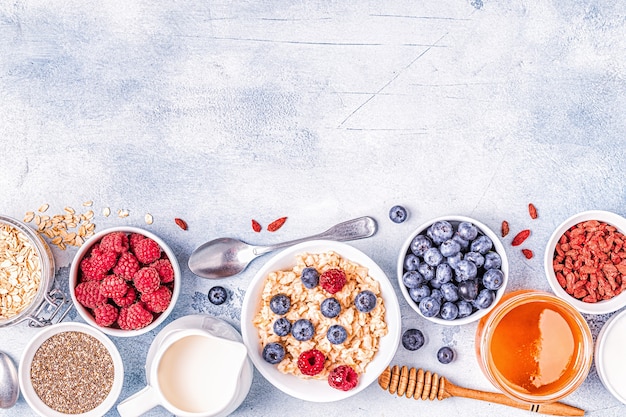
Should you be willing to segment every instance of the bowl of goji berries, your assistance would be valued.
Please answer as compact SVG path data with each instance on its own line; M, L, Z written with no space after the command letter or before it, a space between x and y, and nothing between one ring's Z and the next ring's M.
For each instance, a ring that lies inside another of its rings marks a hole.
M108 335L122 337L136 336L150 331L162 323L172 311L180 292L180 267L174 254L165 242L157 236L140 228L132 227L117 227L104 230L91 237L77 252L70 268L69 286L72 299L78 312L85 321Z
M592 210L573 215L558 226L549 239L544 258L544 265L548 281L554 293L571 304L581 312L591 314L605 314L613 312L625 306L626 300L626 218L608 211Z

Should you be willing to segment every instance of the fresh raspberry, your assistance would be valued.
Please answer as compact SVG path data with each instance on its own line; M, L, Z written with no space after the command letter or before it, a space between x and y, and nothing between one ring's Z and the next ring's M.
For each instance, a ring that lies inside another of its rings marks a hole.
M158 289L160 285L160 278L158 273L156 269L151 267L143 267L134 275L133 279L135 287L139 292L144 293L149 293L154 291Z
M123 297L126 293L129 287L125 280L117 275L112 274L106 276L100 283L100 293L106 297L109 298Z
M88 308L93 309L105 303L106 303L107 299L104 295L100 293L100 283L97 281L86 281L78 284L74 289L76 298L81 305Z
M161 253L161 249L159 245L153 240L149 238L145 238L138 241L134 246L134 251L135 255L140 263L145 264L149 264L155 261L160 257Z
M136 244L140 241L146 238L144 235L137 233L131 233L129 237L129 244L131 251L135 251Z
M122 307L127 307L131 305L136 301L137 297L137 292L134 287L130 286L129 286L127 291L125 295L121 297L113 297L113 301L117 306Z
M331 387L344 391L348 391L356 387L358 383L358 374L350 367L346 365L340 365L333 369L330 373L328 377L328 382Z
M104 304L94 309L95 320L97 325L103 327L108 327L115 323L118 317L118 309L110 304Z
M112 251L119 254L123 253L128 251L129 247L129 241L128 237L125 232L113 232L106 235L102 238L100 242L100 246L103 250L108 251Z
M104 250L100 245L96 245L91 249L90 261L91 267L95 272L105 274L109 272L117 263L117 255L114 251Z
M121 309L117 321L120 328L124 330L135 330L143 328L150 324L153 319L152 313L145 309L142 303L136 303L132 305Z
M340 269L329 269L322 273L319 279L319 283L321 287L331 294L334 294L341 290L346 283L346 275L344 271Z
M150 311L155 313L159 313L165 311L169 306L171 301L172 295L171 291L166 286L160 286L156 291L149 293L145 293L141 295L141 301L145 303L146 309Z
M149 265L158 271L162 283L168 283L174 281L174 271L171 262L166 258L162 258L164 259L159 259Z
M303 352L299 355L297 363L300 370L303 375L313 376L319 374L324 368L325 358L324 354L320 351L316 349L312 349L307 351Z
M106 270L104 272L93 263L92 264L91 258L87 257L82 259L80 263L80 271L82 272L81 277L81 281L98 281L103 279L106 274Z
M139 270L140 266L138 261L136 257L130 252L122 253L112 271L117 275L126 280L132 280L136 272Z

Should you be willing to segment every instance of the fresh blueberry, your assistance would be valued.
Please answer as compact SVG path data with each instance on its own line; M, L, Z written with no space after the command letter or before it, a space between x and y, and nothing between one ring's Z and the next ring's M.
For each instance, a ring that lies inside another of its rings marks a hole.
M426 263L420 263L420 265L418 268L418 272L420 272L426 281L429 281L433 279L435 275L435 267L431 266Z
M332 344L341 344L346 340L347 336L347 332L343 326L339 325L333 325L329 327L327 333L327 337L328 341Z
M478 296L474 302L475 306L480 309L485 309L491 306L495 299L495 295L494 291L485 288L479 292Z
M224 303L227 299L227 292L225 288L220 286L214 286L209 290L208 294L208 298L211 303L215 305L220 305Z
M302 284L308 289L313 289L318 285L319 281L319 272L315 268L311 267L307 267L302 270L301 277Z
M440 302L431 296L422 299L419 304L419 309L422 314L426 317L434 317L438 315L440 311Z
M460 252L461 249L460 244L452 239L449 239L445 241L439 246L439 249L441 253L444 257L449 257L455 255Z
M423 284L416 288L410 288L408 292L410 297L414 302L418 303L424 298L431 295L431 290L429 286L425 284Z
M426 250L432 247L432 241L427 236L423 235L417 235L412 241L410 246L411 252L418 256L423 256Z
M484 267L486 270L493 269L500 269L502 265L502 261L500 255L495 252L492 251L488 252L484 255L485 259Z
M305 319L298 319L292 326L291 332L295 339L299 341L305 341L309 340L313 337L314 333L314 329L313 325L309 320Z
M483 267L485 260L484 256L481 253L477 252L470 251L465 254L463 258L464 259L471 261L475 264L477 268Z
M454 269L458 264L458 262L462 260L463 256L461 252L459 250L459 252L452 256L450 256L446 258L446 262Z
M431 286L433 281L436 282L440 285L449 282L453 279L454 274L452 269L450 265L446 263L440 263L436 268L435 278L431 282Z
M477 227L473 224L469 222L464 222L459 223L457 227L457 234L463 239L467 241L473 241L477 236L479 232Z
M424 262L433 267L439 265L444 259L443 255L441 253L437 247L434 247L427 249L423 256Z
M435 244L440 244L445 241L451 238L454 234L454 230L452 225L447 221L443 220L433 223L427 230L427 234Z
M425 338L422 332L418 329L407 329L403 334L401 339L403 347L408 350L413 351L417 350L423 346L425 342Z
M403 274L402 280L404 285L408 288L416 288L422 284L425 280L421 273L417 271L407 271L407 272Z
M443 302L444 298L442 293L440 289L436 288L434 289L432 289L431 292L430 296L441 304Z
M490 290L497 290L502 287L504 280L504 275L502 271L498 269L488 269L483 275L482 280L484 287Z
M270 308L275 314L279 315L283 315L287 313L291 305L289 297L284 294L276 294L271 298L270 303Z
M482 235L477 238L471 242L470 247L471 251L479 252L484 255L492 249L493 243L491 239L484 235Z
M354 301L356 309L360 312L365 313L372 311L375 307L377 302L375 294L369 290L365 290L357 294Z
M446 301L441 308L440 315L442 319L450 321L455 320L458 316L459 311L457 306L454 302Z
M340 314L341 310L341 306L338 300L334 298L330 297L325 299L321 304L320 308L322 315L328 318L335 318Z
M412 271L417 270L420 264L420 262L419 257L414 254L411 253L407 255L406 256L404 260L404 269L407 271Z
M464 239L457 234L456 234L451 238L460 245L461 251L467 251L467 250L469 247L470 243L469 241Z
M279 343L273 342L265 345L262 352L262 356L265 361L271 364L276 364L280 363L283 359L285 355L285 350L283 346Z
M445 300L453 302L458 300L459 299L459 295L458 288L456 285L451 282L446 282L448 283L443 283L440 289L442 293Z
M460 298L466 301L471 301L475 300L478 294L478 283L474 280L468 280L462 282L458 284L458 291Z
M281 317L274 322L273 327L274 333L278 336L286 336L290 333L291 329L291 322L287 319L285 317Z
M458 314L458 318L462 318L467 317L472 314L473 310L472 304L465 300L461 300L457 302Z
M449 347L445 346L445 347L440 348L437 353L437 358L440 363L444 364L448 364L453 361L455 355L453 350Z
M459 282L465 281L469 279L474 279L477 275L477 268L475 264L469 260L463 259L457 265L455 269L455 279Z
M390 219L395 223L400 223L404 222L407 218L408 217L408 213L406 209L402 206L398 205L395 205L390 209L389 214Z

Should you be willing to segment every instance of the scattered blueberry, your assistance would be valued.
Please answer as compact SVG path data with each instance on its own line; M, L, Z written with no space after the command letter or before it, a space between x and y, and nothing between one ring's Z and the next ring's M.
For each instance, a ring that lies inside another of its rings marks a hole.
M475 264L477 268L483 267L485 260L484 256L481 253L477 252L469 251L471 252L467 252L464 256L463 259L471 261Z
M461 249L461 248L460 244L452 239L449 239L445 241L440 245L439 249L442 255L447 258L455 255L459 253Z
M488 269L483 275L482 280L484 287L490 290L497 290L502 287L504 280L504 275L502 271L498 269Z
M225 288L221 286L214 286L209 290L208 294L208 298L211 303L215 305L220 305L224 303L227 299L227 292Z
M410 249L412 253L418 256L423 256L426 250L432 247L432 241L427 236L423 235L417 235L413 240L410 245Z
M404 285L408 288L416 288L420 286L425 280L421 273L415 270L411 270L404 273L402 279Z
M485 309L491 306L495 299L495 295L494 291L487 289L482 289L479 293L474 302L475 306L480 309Z
M429 286L424 284L416 288L410 288L408 292L410 297L414 302L419 303L422 299L431 295L431 290Z
M484 255L485 259L484 267L486 270L493 269L500 269L502 265L502 261L500 255L495 252L492 251L488 252Z
M335 318L340 314L341 310L341 305L337 299L331 297L324 300L321 304L320 308L322 315L328 318Z
M434 247L427 249L423 256L424 262L431 266L435 267L436 266L440 264L444 259L443 255L441 253L437 247ZM407 257L411 256L412 255L407 255Z
M329 327L327 333L327 337L328 341L332 344L341 344L346 340L347 336L347 332L343 326L339 325L333 325Z
M366 290L357 294L354 301L356 309L360 312L367 313L371 311L375 308L376 304L376 297L374 293L368 290Z
M390 209L389 214L390 219L395 223L400 223L404 222L407 218L408 217L408 213L406 209L402 206L398 205L395 205Z
M462 318L467 317L471 315L473 311L472 305L468 301L462 300L461 300L457 302L458 314L458 318Z
M279 315L283 315L287 313L291 305L289 297L284 294L276 294L271 298L270 303L270 308L275 314Z
M274 333L278 336L286 336L290 333L291 329L291 322L287 319L285 317L281 317L274 322L273 327Z
M427 234L431 239L434 243L439 244L453 237L454 231L453 226L447 221L443 220L433 223L427 230Z
M478 294L478 290L479 290L477 282L474 280L468 280L462 282L458 284L458 291L460 298L466 301L471 301L475 300Z
M407 329L403 334L401 339L403 347L408 350L413 351L417 350L423 346L425 342L425 338L422 332L418 329Z
M404 268L407 272L408 271L418 270L420 263L419 257L413 254L409 254L405 257L404 264Z
M470 247L471 251L475 251L480 253L484 255L492 249L493 243L489 237L482 235L472 241Z
M442 319L447 320L449 321L454 320L458 317L459 310L456 304L450 301L446 301L441 308L440 315Z
M467 241L471 241L475 239L478 235L478 229L475 225L470 222L464 222L459 223L457 227L457 232L458 236Z
M431 296L422 299L419 304L419 309L422 314L426 317L434 317L438 315L440 311L440 302Z
M425 263L420 263L420 265L418 268L418 272L420 272L426 281L429 281L433 279L435 275L435 268Z
M455 269L455 277L458 282L466 281L467 280L476 278L478 270L475 264L469 260L463 259L457 265Z
M265 345L262 352L262 356L265 361L271 364L276 364L280 363L283 359L285 355L285 350L283 346L279 343L273 342Z
M308 289L313 289L318 285L319 281L319 273L315 268L311 267L307 267L302 270L301 277L302 284Z
M455 284L451 282L447 282L447 283L442 284L440 290L443 295L443 298L447 301L454 302L458 300L459 299L459 295L458 288Z
M294 337L299 341L306 341L312 338L314 333L314 329L313 325L309 320L305 319L298 319L292 326L291 332Z
M445 346L441 348L440 348L437 353L437 358L440 363L444 364L448 364L453 361L455 355L453 350L449 347Z

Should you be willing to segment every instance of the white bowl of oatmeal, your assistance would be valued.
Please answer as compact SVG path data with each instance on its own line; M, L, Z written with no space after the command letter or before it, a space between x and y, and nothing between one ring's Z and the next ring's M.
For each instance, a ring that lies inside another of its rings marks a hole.
M317 240L296 245L275 255L255 275L245 295L242 308L241 323L242 336L252 361L261 374L273 385L290 396L312 402L331 402L349 397L361 391L374 382L391 361L395 353L400 339L401 321L399 305L394 289L388 278L376 263L361 251L345 243ZM345 285L328 292L328 281L321 277L328 269L345 271ZM264 358L264 348L271 343L281 344L285 356L274 365ZM289 312L277 315L270 306L271 299L278 294L286 295L290 300ZM335 316L321 314L321 303L332 297L339 302L339 313ZM301 276L303 268L315 268L320 275L319 284L308 283L309 289L302 281ZM302 340L302 333L297 332L295 322L307 319L312 325L314 332L308 340ZM305 375L297 363L303 352L317 370ZM291 322L291 330L286 334L274 331L274 323L280 318ZM345 331L343 342L337 339L337 333L329 337L329 328L340 325ZM369 306L354 303L358 294L371 292ZM310 351L319 351L323 360L311 359ZM338 375L336 371L352 369ZM329 376L335 386L331 386ZM349 377L342 380L341 375Z

